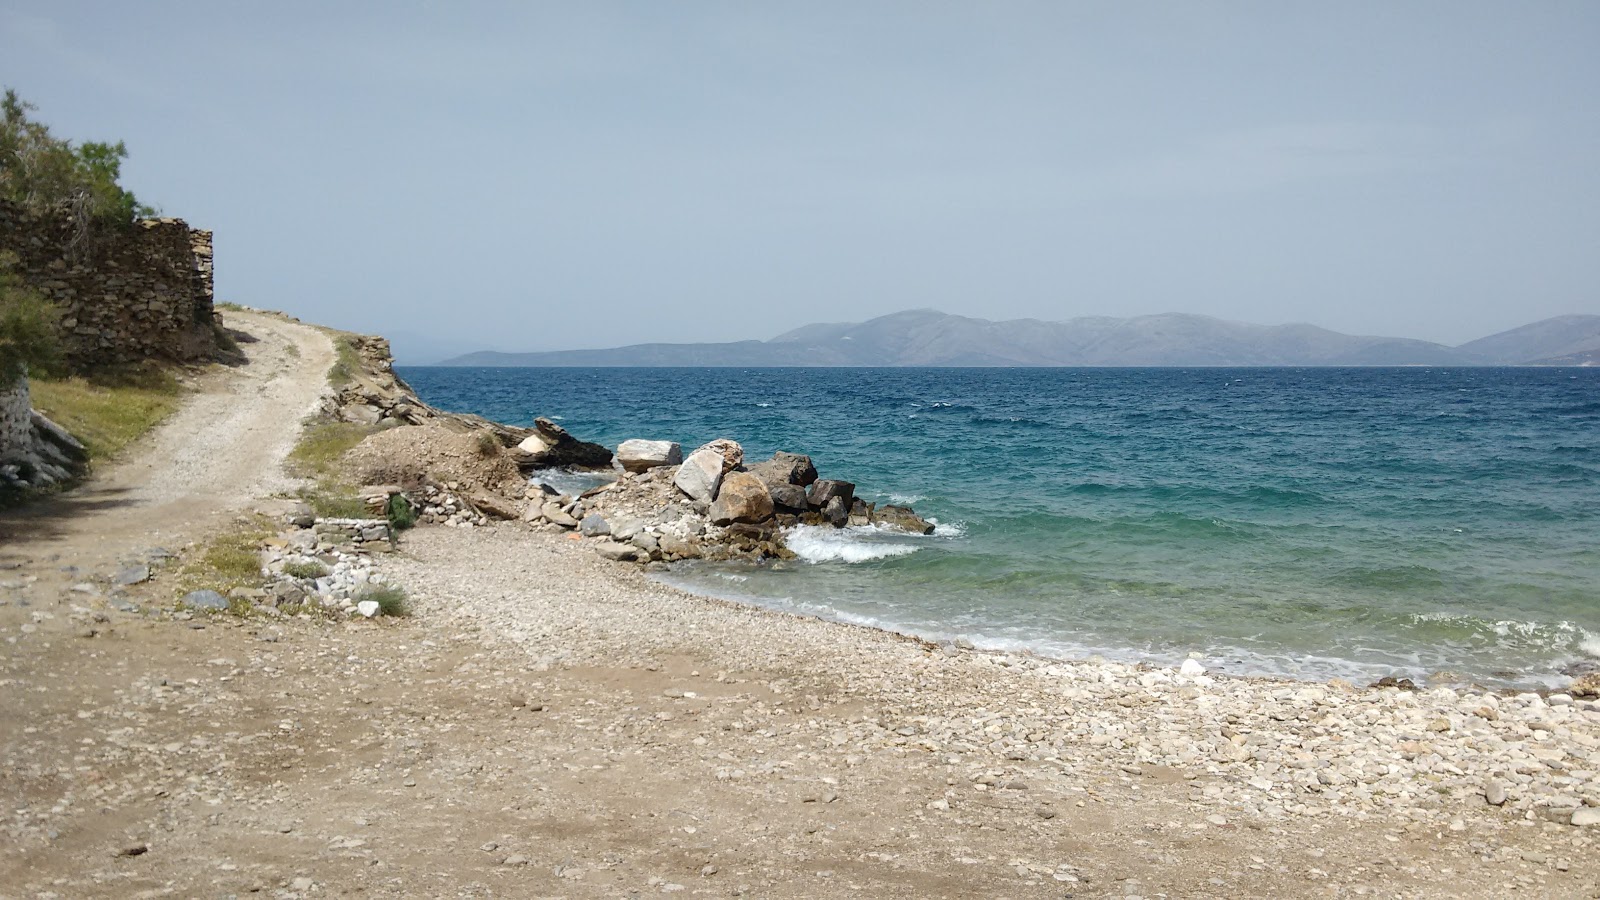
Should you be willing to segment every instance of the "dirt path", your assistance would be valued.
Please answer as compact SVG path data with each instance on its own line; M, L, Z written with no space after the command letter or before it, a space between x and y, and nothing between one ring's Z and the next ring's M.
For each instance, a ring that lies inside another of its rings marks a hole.
M235 368L214 368L202 376L197 391L174 416L148 436L122 460L70 494L0 517L0 563L35 560L41 554L71 558L80 571L97 571L156 546L178 546L213 529L254 500L294 486L279 465L298 437L295 425L311 412L326 388L326 373L335 358L331 340L317 329L272 316L246 312L228 312L228 325L255 338L241 344L249 363Z

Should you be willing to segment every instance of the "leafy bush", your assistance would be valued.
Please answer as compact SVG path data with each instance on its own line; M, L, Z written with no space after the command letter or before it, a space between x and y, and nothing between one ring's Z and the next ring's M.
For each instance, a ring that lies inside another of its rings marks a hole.
M156 213L119 184L121 161L127 157L126 145L119 143L85 142L75 147L71 142L52 135L47 126L28 117L36 107L21 100L15 91L8 88L0 102L0 196L36 212L67 205L86 220L108 224L125 225L140 217Z
M14 258L9 254L0 254L0 390L9 387L31 370L41 374L50 374L59 369L62 361L61 348L57 333L60 310L22 282L12 269Z
M406 530L414 526L416 521L415 513L410 503L403 494L395 494L390 496L385 509L386 516L392 528L396 531Z

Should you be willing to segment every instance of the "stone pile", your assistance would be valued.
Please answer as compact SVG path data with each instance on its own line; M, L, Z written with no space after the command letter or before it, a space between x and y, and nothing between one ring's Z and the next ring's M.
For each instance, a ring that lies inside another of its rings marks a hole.
M685 559L792 558L781 537L783 529L798 525L879 525L918 534L932 533L933 526L907 507L877 506L855 497L854 483L820 478L809 456L779 451L770 459L746 466L741 444L718 438L683 458L680 446L672 442L631 440L618 447L619 480L572 497L555 495L549 488L538 486L529 489L523 520L578 532L596 540L595 551L608 558L643 562Z
M261 598L251 598L260 609L277 611L280 607L311 603L325 609L372 618L380 613L379 603L367 597L374 591L388 586L381 572L377 571L372 558L361 553L336 549L311 552L302 547L269 548L264 554L264 568L270 580Z
M314 550L324 552L336 549L357 550L368 553L375 552L391 552L397 545L395 534L387 519L333 518L318 518L312 528L315 539Z

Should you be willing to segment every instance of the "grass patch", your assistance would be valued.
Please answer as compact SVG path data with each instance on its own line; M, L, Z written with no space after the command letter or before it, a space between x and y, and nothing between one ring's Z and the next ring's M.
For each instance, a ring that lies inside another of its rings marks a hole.
M232 589L242 587L261 587L267 582L261 571L260 550L263 541L273 533L265 519L257 519L248 525L217 535L186 557L175 573L175 581L181 594L203 589L214 590L226 596Z
M372 513L356 494L357 487L349 483L340 468L340 462L347 453L369 435L378 431L378 427L343 422L317 421L306 424L299 442L289 455L286 465L291 474L312 480L315 486L302 492L302 498L311 505L316 516L339 518L370 518Z
M336 479L340 477L339 462L346 454L364 439L377 431L377 427L352 423L323 421L307 424L298 443L288 456L288 465L292 474L317 480Z
M361 367L360 357L353 342L353 336L347 333L330 331L329 336L333 342L336 353L336 360L328 371L328 383L335 388L343 387L351 382Z
M316 579L329 574L329 569L324 565L318 562L293 562L285 564L282 572L291 577L301 579Z
M365 595L360 599L376 601L379 606L380 613L385 616L405 617L411 614L408 598L403 588L396 586L387 585L376 588Z
M113 457L153 428L181 405L183 389L171 370L156 366L142 366L133 368L59 379L33 379L30 384L33 405L84 443L94 460L102 461Z

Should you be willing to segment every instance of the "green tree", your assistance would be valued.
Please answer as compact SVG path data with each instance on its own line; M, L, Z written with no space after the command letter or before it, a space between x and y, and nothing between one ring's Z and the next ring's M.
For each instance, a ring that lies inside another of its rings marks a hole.
M120 185L121 164L128 154L124 143L86 142L78 146L52 135L46 125L29 117L36 107L20 99L15 91L7 88L0 102L0 196L36 212L66 206L87 221L123 225L155 212Z
M25 284L13 270L14 257L0 252L0 390L9 388L30 371L52 372L60 368L62 359L57 327L60 314L58 308Z

